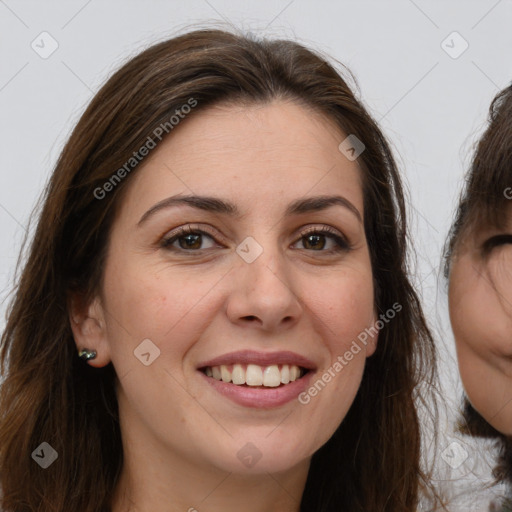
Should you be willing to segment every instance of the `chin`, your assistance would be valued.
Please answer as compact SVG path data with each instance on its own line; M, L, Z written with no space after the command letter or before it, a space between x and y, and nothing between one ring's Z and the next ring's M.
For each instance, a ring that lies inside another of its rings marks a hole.
M285 472L310 459L314 449L307 450L304 446L296 446L301 443L291 442L286 443L286 439L279 437L273 439L267 428L264 436L254 437L250 435L243 436L236 441L232 440L232 442L222 450L223 458L219 459L219 451L211 455L215 457L211 462L216 466L224 471L237 474L252 475Z
M273 454L263 454L259 460L255 460L251 463L247 460L240 461L237 457L233 460L227 461L222 465L222 469L232 473L246 476L257 475L264 475L280 473L286 473L299 465L304 463L309 462L309 458L298 458L293 454L288 455L277 452Z
M505 417L501 417L497 419L495 418L490 418L491 421L488 421L491 426L501 433L507 436L512 436L512 418L509 414Z

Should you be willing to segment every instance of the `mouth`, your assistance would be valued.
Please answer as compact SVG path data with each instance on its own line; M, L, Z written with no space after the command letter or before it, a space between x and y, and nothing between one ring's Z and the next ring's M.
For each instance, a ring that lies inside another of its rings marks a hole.
M198 369L206 376L225 383L230 383L238 386L256 388L276 388L285 386L298 380L306 375L311 370L297 365L281 364L262 365L237 363L231 365L226 365L206 366Z
M199 364L196 368L206 383L216 392L241 406L252 408L268 409L282 406L295 400L299 394L307 388L316 371L316 365L309 359L293 352L287 351L274 352L270 353L248 350L244 350L223 355Z

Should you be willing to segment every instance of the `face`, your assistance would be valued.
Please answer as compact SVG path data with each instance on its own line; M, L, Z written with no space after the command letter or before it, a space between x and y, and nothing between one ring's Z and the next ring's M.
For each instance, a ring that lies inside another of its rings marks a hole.
M460 249L454 256L451 266L449 284L449 303L451 323L455 337L460 374L468 397L474 408L495 428L505 434L512 435L512 247L512 215L512 211L508 211L509 224L505 230L485 229L465 237L462 241Z
M337 147L347 137L326 119L292 103L278 102L263 106L216 106L190 117L159 146L132 178L112 229L104 276L102 295L89 306L84 329L74 328L76 339L99 353L89 364L100 367L112 361L119 379L117 390L123 436L181 464L199 465L239 473L284 471L305 462L330 438L350 408L361 381L366 358L375 350L376 337L352 350L357 336L375 322L371 263L363 225L364 214L361 172L356 161L349 161ZM328 204L312 198L340 196ZM182 200L186 195L211 198Z

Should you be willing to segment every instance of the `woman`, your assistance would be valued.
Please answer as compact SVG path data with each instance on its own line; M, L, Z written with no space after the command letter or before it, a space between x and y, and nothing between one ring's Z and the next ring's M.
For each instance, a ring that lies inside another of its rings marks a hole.
M512 454L510 440L512 433L512 376L510 334L512 323L512 212L511 208L512 186L512 87L507 87L496 96L491 105L489 115L489 125L478 143L466 181L447 248L446 273L449 278L449 305L451 322L455 338L460 372L466 393L463 431L478 436L498 439L501 450L500 461L496 471L497 479L512 484ZM502 510L512 510L510 498Z
M150 47L117 70L93 99L63 149L47 189L37 229L12 305L2 343L2 364L7 366L1 391L0 460L3 510L10 511L229 510L243 506L245 511L411 511L417 508L420 490L430 485L420 465L420 427L414 398L419 384L433 382L435 350L416 295L407 277L405 208L400 178L386 139L340 75L322 57L291 41L262 41L217 30L194 31Z

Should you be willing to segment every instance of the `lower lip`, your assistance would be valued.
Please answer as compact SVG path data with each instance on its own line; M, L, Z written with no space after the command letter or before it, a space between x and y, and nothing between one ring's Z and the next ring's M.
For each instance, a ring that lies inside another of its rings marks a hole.
M308 373L299 379L283 386L272 388L254 388L232 384L217 380L199 371L202 376L214 389L234 402L245 407L258 408L274 408L285 404L297 398L308 386L310 380L314 373L311 369Z

